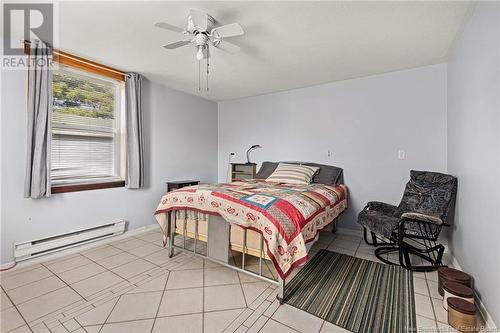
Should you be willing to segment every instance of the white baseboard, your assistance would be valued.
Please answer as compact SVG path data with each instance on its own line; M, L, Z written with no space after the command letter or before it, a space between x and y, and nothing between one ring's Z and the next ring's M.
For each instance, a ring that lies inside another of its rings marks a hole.
M148 225L144 226L134 229L125 231L124 233L120 235L107 238L79 246L72 247L70 248L31 259L30 259L17 263L16 267L11 270L19 269L25 267L42 262L52 260L68 255L80 252L84 250L102 245L120 240L126 238L130 236L141 234L154 229L159 228L159 224L155 223ZM15 262L8 262L0 265L0 269L4 269L9 267L15 264Z
M477 292L478 291L474 290L475 296L475 303L479 312L479 313L483 320L486 327L487 332L499 332L499 330L496 324L493 320L493 319L487 310L485 305L478 296ZM449 254L450 254L452 261L452 266L456 269L463 271L463 270L460 264L454 255L450 252Z
M14 262L6 262L8 263L0 264L0 270L6 269L14 265L16 265L16 263Z
M481 316L485 324L486 328L488 332L499 332L499 330L493 319L487 310L484 304L481 300L477 298L477 293L476 296L476 304L479 310Z

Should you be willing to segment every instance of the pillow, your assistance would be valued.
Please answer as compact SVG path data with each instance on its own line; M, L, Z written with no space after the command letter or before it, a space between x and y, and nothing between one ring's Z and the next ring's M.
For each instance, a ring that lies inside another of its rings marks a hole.
M286 161L281 163L283 163L303 165L315 167L320 167L319 171L314 175L312 182L315 183L330 185L336 185L344 183L343 178L343 170L340 168L334 166L314 163L306 162L294 162ZM261 166L259 170L255 176L256 179L267 179L274 171L277 167L279 163L277 162L264 161Z
M293 184L306 185L311 183L313 177L320 168L311 166L291 164L284 163L280 163L275 170L265 181L284 183Z

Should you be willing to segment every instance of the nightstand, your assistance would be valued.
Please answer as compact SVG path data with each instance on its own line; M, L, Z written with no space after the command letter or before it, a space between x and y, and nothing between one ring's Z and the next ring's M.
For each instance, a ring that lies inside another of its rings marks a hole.
M256 164L254 163L231 163L231 181L234 181L244 179L250 179L255 178L256 170Z
M182 180L178 181L171 181L166 183L167 192L178 189L188 186L198 185L199 183L199 181L193 180Z

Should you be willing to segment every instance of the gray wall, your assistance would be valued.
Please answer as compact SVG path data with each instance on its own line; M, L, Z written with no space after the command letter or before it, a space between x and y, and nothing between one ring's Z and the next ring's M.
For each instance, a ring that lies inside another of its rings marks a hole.
M55 194L50 198L35 200L23 198L23 193L26 141L26 94L25 90L26 76L23 71L2 71L1 137L1 181L1 263L11 262L13 258L13 243L66 232L123 219L129 221L129 228L132 229L155 222L153 214L160 197L164 191L164 185L166 180L192 178L207 182L217 181L217 104L203 99L169 89L157 84L146 81L144 88L144 115L146 147L147 188L138 190L130 190L123 188L108 189L62 194Z
M452 51L448 67L448 171L459 178L459 188L457 202L457 214L453 228L453 233L450 234L453 253L465 271L469 272L474 276L477 289L483 301L496 323L500 324L500 268L499 264L500 246L500 78L500 2L480 2L466 28Z
M225 180L229 152L237 152L236 161L245 161L245 150L253 144L261 144L264 148L253 152L254 162L289 160L311 161L344 167L345 180L350 192L349 210L344 216L340 226L357 229L355 220L358 213L369 200L379 200L395 204L399 202L411 168L446 171L446 63L416 69L339 82L219 103L219 181ZM397 149L406 149L407 160L397 160ZM331 150L332 156L328 157L327 151Z

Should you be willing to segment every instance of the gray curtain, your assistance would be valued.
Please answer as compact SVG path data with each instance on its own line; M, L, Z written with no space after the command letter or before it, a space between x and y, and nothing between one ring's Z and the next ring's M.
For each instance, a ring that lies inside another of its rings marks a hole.
M140 188L144 186L144 150L142 110L142 79L141 75L134 73L130 73L126 75L125 87L126 103L126 165L125 186L128 188Z
M25 186L24 194L26 198L39 198L51 195L50 174L51 131L52 105L52 71L51 67L52 55L52 49L44 45L37 43L35 47L31 47L30 60L30 65L28 73L27 134L27 154L26 163Z

